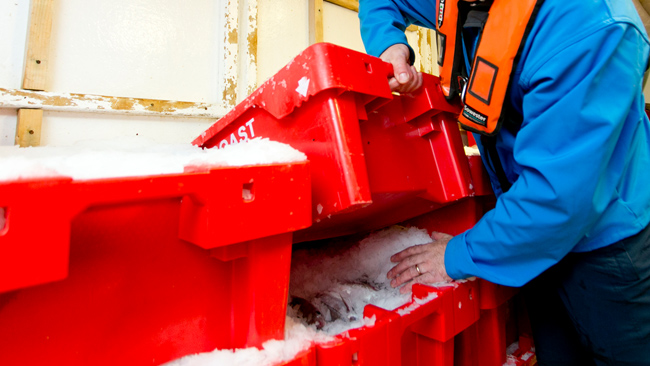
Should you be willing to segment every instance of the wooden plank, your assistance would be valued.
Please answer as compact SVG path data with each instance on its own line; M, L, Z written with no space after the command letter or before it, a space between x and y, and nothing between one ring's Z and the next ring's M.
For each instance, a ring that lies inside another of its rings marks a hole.
M47 79L47 72L50 60L50 39L52 26L53 0L32 0L28 40L23 82L22 89L37 90L45 90Z
M17 126L16 131L15 144L21 147L39 146L40 144L42 119L43 117L43 111L40 109L19 109L18 112Z
M83 94L76 94L21 90L0 88L0 108L10 108L14 109L27 108L36 108L48 111L71 112L87 112L154 116L163 116L193 118L222 118L228 110L228 106L214 104L164 100L120 97Z
M357 0L325 0L328 2L357 12L359 11L359 1Z
M323 13L323 0L309 0L309 36L310 44L318 43L323 42L324 38Z

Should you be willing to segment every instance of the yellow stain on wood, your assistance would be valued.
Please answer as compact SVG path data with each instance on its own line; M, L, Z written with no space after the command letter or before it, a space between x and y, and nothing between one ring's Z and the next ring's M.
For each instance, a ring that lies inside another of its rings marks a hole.
M237 83L234 77L231 77L225 80L225 87L223 93L223 101L228 105L233 106L236 104L237 88Z
M248 51L250 58L250 62L254 67L255 74L257 71L257 56L258 34L258 29L256 23L251 23L255 25L253 31L249 33L247 41L248 45ZM247 92L246 90L248 96L255 90L257 86L256 82L257 78L257 75L249 75L249 78L253 81L248 85ZM252 22L257 20L255 19L249 19Z
M15 144L21 147L40 146L41 131L43 112L41 109L18 109L18 116L15 140Z
M238 42L238 32L237 28L233 28L229 30L227 38L228 43L233 44L237 44Z
M250 55L252 60L255 61L257 57L258 35L258 31L257 27L255 27L252 32L248 34L247 40L248 46L248 51Z
M429 43L431 46L431 74L439 76L438 54L437 41L437 35L435 30L429 30L428 33L429 39Z
M420 71L428 73L433 73L433 52L434 48L431 42L431 36L430 38L431 31L425 28L418 27L418 43L420 58Z
M258 25L257 21L258 11L258 0L247 0L248 7L247 8L247 23L244 29L247 29L246 43L243 47L246 49L247 59L245 67L246 79L245 87L241 92L248 96L257 88L258 76L257 63L258 49Z

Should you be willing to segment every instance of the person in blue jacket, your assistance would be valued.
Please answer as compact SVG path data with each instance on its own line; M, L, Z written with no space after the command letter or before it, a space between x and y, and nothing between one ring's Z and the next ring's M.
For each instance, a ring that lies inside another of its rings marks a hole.
M486 153L480 138L476 138L497 199L496 206L471 229L457 236L434 233L432 243L409 248L390 259L397 264L388 274L392 286L408 292L413 283L430 283L476 276L498 284L520 287L527 303L539 365L650 365L650 123L646 114L642 86L643 74L647 67L650 41L630 0L546 0L541 5L515 67L506 103L523 117L518 129L501 128L496 136L497 162ZM393 91L410 92L421 86L422 76L413 68L414 54L403 33L410 23L435 29L438 7L434 0L360 0L361 33L367 52L393 64L395 76L388 81ZM482 31L481 24L465 24L462 33L466 60L470 60ZM489 11L490 0L473 3L478 10ZM501 165L507 181L497 179L496 163ZM481 38L480 42L500 42Z

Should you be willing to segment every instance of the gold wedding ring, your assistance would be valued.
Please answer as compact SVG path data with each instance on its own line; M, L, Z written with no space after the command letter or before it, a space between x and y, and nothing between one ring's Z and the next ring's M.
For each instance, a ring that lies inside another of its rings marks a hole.
M423 274L422 273L418 265L416 263L415 268L419 275Z

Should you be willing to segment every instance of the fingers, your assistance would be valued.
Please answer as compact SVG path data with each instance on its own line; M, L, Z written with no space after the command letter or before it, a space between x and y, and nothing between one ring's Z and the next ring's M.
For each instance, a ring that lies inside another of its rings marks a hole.
M395 263L400 262L406 258L427 251L427 246L440 242L446 246L446 244L453 236L444 233L436 232L432 232L431 237L435 241L430 243L412 246L402 251L391 256L390 260Z
M411 74L414 75L414 79L412 89L407 92L412 92L417 90L422 86L423 82L423 80L422 73L418 72L416 68L413 66L411 66Z
M414 67L407 64L401 65L406 67L404 69L396 70L396 67L394 63L395 77L389 79L389 86L393 92L394 91L401 93L407 93L414 92L422 86L423 82L422 74L415 69Z
M403 294L408 293L412 291L412 286L417 283L428 284L443 282L448 280L439 278L432 273L426 273L426 274L414 278L410 281L404 284L400 289L400 293Z
M410 65L409 58L410 52L407 46L403 44L395 44L385 50L380 57L383 60L392 64L393 66L394 77L389 79L389 86L393 92L408 93L417 90L422 84L423 79L421 74L414 67Z
M403 284L408 282L417 277L421 276L421 273L426 273L424 268L424 263L418 264L418 266L420 268L420 272L418 272L414 264L404 268L402 271L396 271L394 277L391 281L391 287L395 288ZM395 270L395 268L392 270L391 271Z
M420 264L419 260L420 260L419 256L414 255L407 257L401 261L395 266L387 273L387 278L394 279L407 270L411 267L416 271L415 275L419 275L415 266ZM423 269L419 266L421 272Z
M394 288L401 286L400 292L403 293L410 291L413 283L432 283L450 281L451 279L447 274L444 264L444 256L447 244L453 236L447 234L434 232L431 236L435 241L425 244L410 247L394 255L390 258L392 262L397 263L387 274L387 278L391 280L390 285ZM416 270L416 265L419 267L420 271Z
M428 244L420 244L422 245L418 245L412 246L402 251L391 256L390 260L395 263L400 262L406 258L426 251L426 245Z
M442 240L447 240L452 238L452 236L451 235L439 232L432 232L431 236L435 241Z

